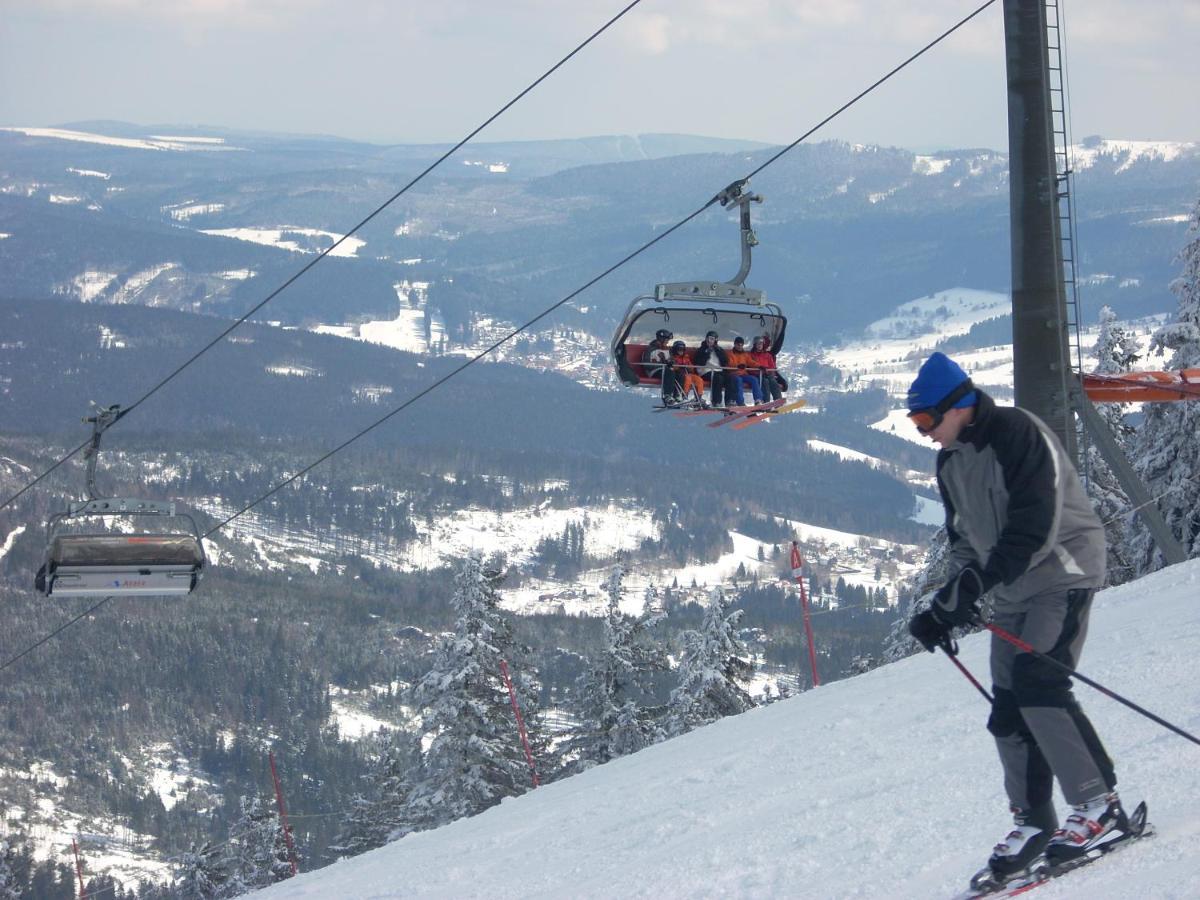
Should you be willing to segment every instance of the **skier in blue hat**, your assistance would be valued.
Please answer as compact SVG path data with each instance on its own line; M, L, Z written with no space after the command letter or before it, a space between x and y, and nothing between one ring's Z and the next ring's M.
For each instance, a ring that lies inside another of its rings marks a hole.
M950 650L952 629L982 621L980 603L990 593L993 623L1036 650L1075 669L1085 638L1093 594L1104 582L1106 545L1102 526L1060 441L1041 420L1024 409L998 407L953 360L936 351L923 364L907 396L908 415L920 432L939 445L936 467L951 555L950 577L910 622L910 632L930 653L939 646ZM1094 729L1073 694L1069 678L1051 664L993 635L990 654L994 701L987 728L995 737L1015 826L995 848L987 866L972 879L972 886L985 892L1025 875L1042 856L1052 867L1080 859L1099 843L1118 839L1130 827L1117 795L1115 769ZM1071 810L1060 829L1053 801L1053 782L1056 777Z

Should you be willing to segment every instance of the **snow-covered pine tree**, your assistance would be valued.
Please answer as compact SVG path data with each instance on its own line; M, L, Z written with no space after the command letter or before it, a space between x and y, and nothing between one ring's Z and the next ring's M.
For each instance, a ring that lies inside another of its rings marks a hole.
M241 796L240 801L240 816L230 827L224 869L229 875L220 895L225 898L232 898L275 883L291 876L291 867L283 827L275 810L259 798Z
M497 587L502 573L485 568L478 555L466 556L455 579L456 587L452 602L457 617L454 632L438 639L432 668L412 689L414 704L422 708L423 732L432 737L420 770L415 776L403 813L412 830L426 830L481 811L531 788L531 777L500 666L501 659L507 660L537 766L543 778L550 763L548 745L540 724L538 679L528 659L528 650L515 643L510 625L500 611Z
M337 841L330 850L341 855L352 856L376 848L413 830L407 818L407 807L412 779L419 771L421 760L420 735L404 730L388 731L381 742L379 755L366 776L368 786L365 794L356 796L345 818Z
M666 737L661 722L663 710L652 704L652 673L669 670L666 650L651 632L667 615L654 609L652 592L648 590L643 614L635 617L623 613L620 608L624 567L617 565L603 587L609 599L604 628L605 646L599 651L590 668L577 679L579 726L565 745L563 754L571 758L571 770L579 771L637 751Z
M176 875L175 891L179 900L215 900L222 896L224 887L228 879L228 875L221 847L206 841L202 846L187 851L180 857Z
M749 650L741 638L737 626L744 610L730 610L732 602L718 586L711 594L700 631L686 631L681 634L682 650L679 667L679 684L671 694L667 716L669 733L674 736L715 721L723 717L740 713L754 707L754 702L743 685L753 676L754 668Z
M1117 479L1095 445L1087 446L1087 487L1093 506L1105 527L1107 550L1106 585L1121 584L1135 576L1129 548L1141 529L1141 525ZM1100 331L1092 354L1096 361L1094 372L1105 375L1119 375L1129 371L1141 356L1141 348L1136 336L1119 323L1111 307L1103 306L1099 315ZM1108 426L1119 446L1127 453L1134 430L1125 420L1123 404L1114 403L1097 403L1097 410Z
M936 532L931 540L924 567L909 584L901 589L896 609L898 614L883 644L882 657L885 663L894 662L922 651L922 646L909 634L908 625L913 614L917 613L918 602L947 581L950 559L948 536L944 526Z
M20 892L13 866L17 853L17 849L4 840L0 840L0 900L20 900Z
M1165 519L1190 557L1200 556L1200 439L1200 400L1145 404L1145 419L1135 438L1134 464L1152 495L1156 497ZM1172 370L1200 367L1200 204L1199 200L1192 214L1188 241L1177 258L1182 262L1182 274L1170 286L1180 300L1176 320L1158 329L1151 338L1150 352L1157 354L1173 351L1167 365ZM1140 573L1161 567L1162 559L1149 536L1143 533L1135 542L1132 555Z

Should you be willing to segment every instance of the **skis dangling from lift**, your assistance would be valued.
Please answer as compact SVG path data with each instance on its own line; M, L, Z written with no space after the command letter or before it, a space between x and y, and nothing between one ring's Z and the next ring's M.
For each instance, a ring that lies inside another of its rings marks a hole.
M807 406L807 400L800 399L795 401L787 402L780 406L742 419L733 424L733 430L741 430L754 424L767 421L776 416L794 412Z
M725 415L719 421L708 423L708 427L713 428L736 422L745 418L762 414L780 407L785 403L782 399L750 406L732 407L725 410Z

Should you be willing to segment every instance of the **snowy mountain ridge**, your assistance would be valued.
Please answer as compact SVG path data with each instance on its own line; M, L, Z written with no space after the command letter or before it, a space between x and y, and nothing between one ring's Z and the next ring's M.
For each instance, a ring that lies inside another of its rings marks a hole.
M484 813L275 885L253 896L273 898L521 897L949 897L964 886L1008 826L1008 813L982 699L941 655L922 654L717 723L506 802ZM1159 835L1110 859L1039 889L1039 898L1186 898L1200 896L1200 876L1193 845L1200 821L1194 798L1200 790L1200 749L1080 684L1076 689L1115 761L1127 804L1146 797ZM1200 730L1200 661L1194 651L1200 638L1200 559L1098 594L1080 671L1195 733ZM963 639L961 660L977 677L986 678L987 636Z

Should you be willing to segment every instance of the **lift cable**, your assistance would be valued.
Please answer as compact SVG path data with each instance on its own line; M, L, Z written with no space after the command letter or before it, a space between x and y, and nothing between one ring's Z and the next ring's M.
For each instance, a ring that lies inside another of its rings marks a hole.
M564 305L606 277L690 222L727 195L724 189L700 207L536 315L523 324L515 328L363 429L222 521L202 536L209 537L245 513L406 409L503 345ZM994 4L997 0L987 0L982 5L938 36L772 156L735 184L747 181L777 161L811 135Z
M460 140L368 215L307 263L259 302L202 347L133 403L122 408L118 418L131 412L160 390L241 325L381 213L462 147L533 90L639 4L643 0L633 0L554 65L546 71ZM89 444L90 439L73 449L0 505L0 510L4 509L76 455Z
M113 598L112 596L107 596L60 626L36 642L9 659L0 665L1 672L52 639L75 623L93 613Z
M604 278L694 219L714 204L724 195L723 190L693 212L535 316L411 397L400 405L300 470L287 478L207 531L202 537L209 537L327 460L449 381L493 351L553 312ZM960 20L852 98L747 175L746 179L761 172L824 125L859 101L994 4L996 0L987 1ZM84 616L85 612L37 643L37 647ZM0 666L1 671L29 650Z

